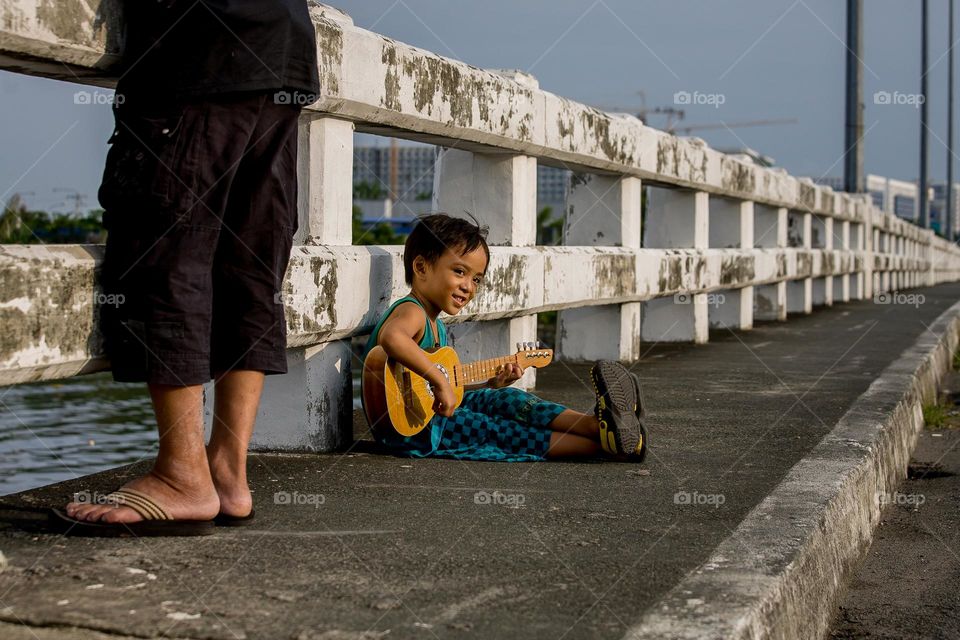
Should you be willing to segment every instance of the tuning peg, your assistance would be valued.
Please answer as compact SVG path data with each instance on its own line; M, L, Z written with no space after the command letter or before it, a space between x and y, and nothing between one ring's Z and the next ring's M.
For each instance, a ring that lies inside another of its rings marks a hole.
M521 342L517 342L516 345L517 350L518 352L523 350L523 347Z
M533 349L533 343L531 342L526 342L528 351Z
M543 343L540 341L536 341L536 348L538 349L542 349L543 347Z

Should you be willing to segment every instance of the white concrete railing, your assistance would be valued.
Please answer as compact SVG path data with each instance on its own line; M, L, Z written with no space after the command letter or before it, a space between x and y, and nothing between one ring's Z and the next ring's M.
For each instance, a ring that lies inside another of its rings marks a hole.
M960 279L960 248L876 208L866 195L852 196L721 154L697 139L675 137L648 127L635 118L609 114L540 90L534 78L521 73L481 70L355 27L346 15L322 5L312 5L320 55L321 99L302 115L300 139L300 228L283 291L288 317L290 374L268 379L255 447L333 449L349 439L352 358L348 338L367 332L391 300L405 293L400 247L351 247L352 155L354 131L384 134L441 145L434 190L436 210L470 211L491 228L492 258L486 284L467 315L452 320L459 350L468 359L509 352L517 341L535 339L536 312L560 309L558 353L567 359L639 358L641 341L707 341L710 327L750 328L755 319L785 320L789 312L810 313L815 305L865 298L882 292ZM65 377L105 367L96 331L98 247L60 246L0 246L0 311L5 327L0 355L0 384ZM98 14L78 23L83 0L67 0L51 10L44 0L19 0L15 9L0 8L0 67L23 72L110 86L110 63L116 59L117 2L102 2ZM576 173L567 202L563 247L535 247L536 162L572 168ZM641 229L642 188L649 190L645 226ZM788 246L788 227L800 241Z

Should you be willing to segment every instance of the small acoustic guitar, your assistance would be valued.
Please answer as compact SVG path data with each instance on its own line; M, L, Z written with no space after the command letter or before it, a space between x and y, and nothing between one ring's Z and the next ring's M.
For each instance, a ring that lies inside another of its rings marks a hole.
M387 356L382 347L378 346L370 351L364 362L362 382L362 400L366 418L374 431L391 427L402 436L413 436L421 432L435 414L433 410L434 397L432 386L428 381ZM449 381L454 391L457 407L462 401L465 385L486 381L495 376L504 365L515 363L523 367L544 367L552 361L553 353L552 349L538 348L532 343L519 343L517 354L463 364L452 347L427 350L427 356Z

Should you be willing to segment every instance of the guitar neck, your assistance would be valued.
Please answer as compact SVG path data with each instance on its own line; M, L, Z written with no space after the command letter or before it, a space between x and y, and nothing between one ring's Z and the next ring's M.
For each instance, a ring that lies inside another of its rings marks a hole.
M491 378L496 376L498 372L498 368L510 364L518 364L518 359L517 355L510 355L501 357L488 359L466 364L462 363L457 366L459 373L457 379L461 380L464 385L476 383L485 382Z

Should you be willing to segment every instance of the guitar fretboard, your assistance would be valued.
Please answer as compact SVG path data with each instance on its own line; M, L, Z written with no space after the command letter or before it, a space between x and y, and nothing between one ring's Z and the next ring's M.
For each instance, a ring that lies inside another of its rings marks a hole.
M466 364L461 363L458 368L460 375L457 377L461 379L463 385L481 382L485 382L498 374L498 368L512 363L514 364L518 363L518 357L515 355L507 356L489 359Z

